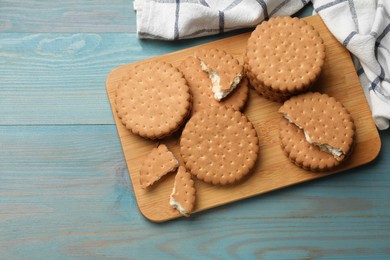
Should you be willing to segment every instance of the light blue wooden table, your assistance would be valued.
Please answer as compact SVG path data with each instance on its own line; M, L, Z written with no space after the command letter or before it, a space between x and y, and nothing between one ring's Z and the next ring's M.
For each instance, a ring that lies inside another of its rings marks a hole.
M105 79L110 70L118 66L228 36L232 34L173 43L137 40L135 33L135 17L130 0L104 1L0 0L0 259L96 259L105 258L128 259L165 259L169 258L196 259L214 258L223 259L352 259L358 258L377 259L390 259L390 131L381 131L382 149L379 157L371 164L336 175L200 213L188 219L180 219L161 224L151 223L142 216L138 210L105 89ZM311 8L307 8L300 16L308 15Z

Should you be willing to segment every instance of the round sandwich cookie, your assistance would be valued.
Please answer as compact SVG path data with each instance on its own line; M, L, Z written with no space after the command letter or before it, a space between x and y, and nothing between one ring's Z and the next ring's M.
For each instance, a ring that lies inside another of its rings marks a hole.
M248 174L255 164L258 157L259 149L259 142L256 130L253 125L245 115L235 109L218 106L211 106L211 107L194 114L187 123L182 132L180 143L180 152L186 167L193 175L204 182L216 185L224 185L233 183L241 179Z
M212 85L211 81L207 72L203 71L199 60L195 57L189 56L182 62L178 68L183 74L189 85L193 100L192 114L211 106L224 106L232 108L236 110L241 110L243 109L248 98L249 87L246 78L242 78L240 82L230 94L226 97L220 101L218 101L214 98L214 94L212 90Z
M220 101L224 98L237 87L240 82L243 75L243 67L238 60L231 55L227 53L223 50L215 48L210 49L206 48L202 48L195 53L195 55L199 60L203 71L207 72L212 84L212 90L214 94L214 98L218 101Z
M172 192L170 196L170 200L169 202L171 206L179 211L183 215L189 217L192 212L195 206L196 194L195 184L192 179L192 175L188 172L184 166L179 166L177 173L175 177L174 186Z
M168 63L162 62L149 62L137 65L119 82L116 94L115 104L118 116L124 125L135 134L151 139L157 139L165 137L171 134L175 131L183 124L190 113L192 102L189 87L181 72Z
M279 112L283 114L279 127L279 135L282 148L290 160L300 167L313 171L321 171L328 170L340 164L351 152L354 141L355 129L354 123L350 114L344 106L334 98L327 95L316 92L310 92L289 98L280 108Z
M298 18L284 17L275 17L258 25L249 38L244 59L245 63L245 70L251 86L262 96L273 101L281 102L293 95L307 91L320 75L325 59L325 46L318 32L304 20Z

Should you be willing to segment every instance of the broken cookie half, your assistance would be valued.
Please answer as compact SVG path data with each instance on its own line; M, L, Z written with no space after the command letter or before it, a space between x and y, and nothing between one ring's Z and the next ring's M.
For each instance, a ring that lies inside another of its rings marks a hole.
M315 171L321 171L330 169L340 164L351 152L354 140L355 129L352 117L345 107L339 102L325 94L311 92L292 97L288 100L280 107L279 112L283 114L283 118L280 123L279 128L279 135L282 148L290 159L297 165L303 168Z
M212 90L214 94L214 98L219 101L220 101L227 96L237 87L240 82L243 75L243 67L238 60L231 55L220 49L212 48L214 49L202 49L195 53L196 58L198 58L202 69L203 70L208 73L210 79L212 84Z
M175 157L172 152L169 151L166 145L161 144L157 147L152 149L152 151L148 154L141 167L140 172L140 183L142 188L145 189L151 186L165 175L176 170L178 168L179 164L178 160Z
M170 196L170 205L174 208L178 210L181 214L188 217L191 213L194 207L195 203L195 185L190 173L186 171L186 168L182 166L179 166L178 171L175 177L174 185L173 190Z

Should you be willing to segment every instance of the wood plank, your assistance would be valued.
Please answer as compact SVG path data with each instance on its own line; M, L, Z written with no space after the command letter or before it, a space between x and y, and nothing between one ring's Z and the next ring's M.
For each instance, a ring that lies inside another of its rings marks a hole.
M280 104L266 100L252 91L246 108L245 113L254 125L259 135L260 149L259 159L252 172L251 176L239 184L226 187L208 185L200 181L196 181L197 197L196 212L211 208L292 185L322 177L371 162L379 153L381 142L354 68L349 53L331 34L318 16L304 18L318 30L326 45L326 59L323 71L319 80L315 85L314 90L329 94L341 102L350 112L355 121L356 133L354 152L342 166L325 173L311 173L293 165L285 156L279 146L278 127L280 116L277 112ZM107 79L107 89L114 114L119 134L129 170L138 204L144 216L153 221L164 221L181 216L178 212L171 208L168 202L169 195L172 191L174 175L168 176L152 190L145 190L140 187L138 173L144 158L157 143L144 139L133 134L123 126L116 114L113 106L117 82L139 62L122 66L112 71ZM214 42L151 59L148 61L161 60L169 62L176 66L188 56L193 54L196 48L207 47L221 48L234 55L241 60L245 49L249 33ZM180 161L178 140L180 132L171 137L163 140Z
M102 162L116 163L124 158L120 150L120 146L114 126L110 125L104 126L90 125L80 126L64 125L62 126L0 126L1 145L0 160L0 164L7 164L11 163L20 164L44 164L48 166L54 166L60 163L64 165L68 164L86 167L98 163L103 166Z
M62 257L122 257L135 256L166 257L175 256L184 257L189 250L196 255L225 257L265 255L282 256L287 253L292 254L316 256L326 255L338 258L358 252L364 255L382 255L389 250L390 228L390 207L388 198L390 191L390 177L388 173L390 150L390 132L382 132L383 151L373 164L320 180L257 197L208 211L189 221L185 219L157 226L145 220L138 211L123 157L116 134L116 126L37 126L0 127L0 142L2 146L0 153L0 231L0 246L2 258L11 259L39 256L45 258ZM148 253L142 252L148 244Z
M104 86L105 77L112 69L121 65L145 59L239 34L247 30L241 30L220 35L188 40L172 42L154 41L140 41L134 33L58 33L44 34L22 33L0 33L0 51L0 93L0 125L67 124L114 124ZM17 12L26 12L31 9L28 17L34 17L35 13L39 19L46 16L40 14L47 12L50 16L50 10L61 10L69 8L80 9L91 7L107 9L112 8L119 8L120 3L111 4L106 1L84 2L64 1L60 3L18 0L20 1L1 1L0 10L11 15L17 15ZM0 27L4 16L0 13ZM30 26L27 21L22 21L26 26ZM64 24L72 24L71 19ZM48 21L43 21L46 27ZM78 31L76 26L74 31ZM35 7L31 8L32 3ZM104 5L116 6L109 7Z
M113 0L109 1L99 0L80 1L74 0L63 1L19 0L2 0L0 3L0 32L91 32L124 32L131 33L136 31L136 14L133 8L133 1L129 0Z
M335 259L350 258L354 256L383 257L390 253L390 200L390 177L388 173L390 152L390 131L381 132L383 144L382 152L372 164L350 170L346 172L224 206L201 213L190 219L181 219L157 225L144 219L138 209L114 126L0 126L0 137L0 244L1 258L10 259L42 258L47 259L70 258L74 257L91 258L115 257L124 259L144 257L151 258L187 258L190 251L192 256L228 258L282 258L286 257L316 259L324 256Z
M34 34L0 33L0 51L0 125L63 124L114 124L105 88L105 79L108 73L114 68L121 65L145 59L214 40L218 38L217 36L176 43L171 42L139 41L134 34L107 33L103 34Z

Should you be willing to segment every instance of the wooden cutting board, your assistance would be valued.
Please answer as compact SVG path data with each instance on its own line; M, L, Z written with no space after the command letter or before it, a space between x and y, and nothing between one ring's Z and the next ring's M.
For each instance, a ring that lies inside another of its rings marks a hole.
M350 54L331 34L318 16L303 18L318 30L326 45L326 59L323 71L319 80L315 85L313 90L328 94L343 103L353 116L356 127L356 135L354 151L347 161L337 169L324 173L314 173L306 171L292 164L283 153L279 145L278 132L278 123L281 115L277 113L280 104L266 100L251 90L250 97L244 112L255 126L259 137L260 149L258 161L249 177L240 183L224 187L213 186L196 180L197 200L195 208L195 213L201 211L239 200L336 173L371 162L379 153L381 144L377 129L372 119L370 111L351 60ZM139 208L143 215L151 221L161 222L182 216L169 206L169 197L173 187L174 173L162 178L151 190L142 190L139 181L139 169L146 156L157 143L134 135L123 126L117 116L114 108L116 86L118 82L128 70L132 70L136 64L152 61L165 61L177 66L188 56L193 54L196 49L205 47L220 48L232 54L242 62L243 53L250 33L240 35L138 62L121 66L113 70L107 77L106 86L113 113ZM159 141L166 144L182 164L179 151L180 131L170 137Z

